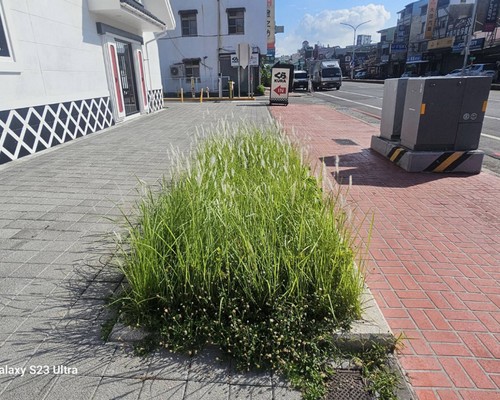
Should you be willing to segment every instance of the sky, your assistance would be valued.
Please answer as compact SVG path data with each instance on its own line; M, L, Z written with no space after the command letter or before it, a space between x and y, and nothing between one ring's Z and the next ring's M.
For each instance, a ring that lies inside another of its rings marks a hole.
M366 0L275 0L275 17L276 25L284 25L284 33L276 34L276 56L294 54L302 46L302 42L307 40L311 46L318 44L343 47L353 44L354 29L340 24L341 22L348 23L354 26L366 21L371 21L357 28L356 35L362 34L371 35L373 44L380 41L380 35L376 31L396 25L397 21L397 12L402 10L412 0L387 0L383 1L377 0L372 1Z

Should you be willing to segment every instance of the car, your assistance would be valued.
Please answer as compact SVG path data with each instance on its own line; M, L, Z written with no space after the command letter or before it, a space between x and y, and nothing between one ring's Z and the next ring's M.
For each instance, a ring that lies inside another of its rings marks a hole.
M404 72L401 76L402 78L407 77L418 77L418 76L415 72L411 71L408 71Z
M462 69L457 69L453 70L447 74L445 75L448 76L461 76L462 74Z
M368 74L367 71L358 71L354 76L355 79L366 79L368 78Z

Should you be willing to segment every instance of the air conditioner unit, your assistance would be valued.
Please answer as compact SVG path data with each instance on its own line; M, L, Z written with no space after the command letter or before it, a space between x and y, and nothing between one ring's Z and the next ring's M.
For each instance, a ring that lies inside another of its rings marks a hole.
M170 66L170 73L172 77L177 78L184 77L185 75L185 73L184 64L180 63L179 64L175 64Z

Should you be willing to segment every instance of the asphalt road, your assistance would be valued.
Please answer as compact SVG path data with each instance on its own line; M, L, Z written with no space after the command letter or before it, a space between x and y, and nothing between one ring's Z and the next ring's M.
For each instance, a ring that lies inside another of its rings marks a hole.
M369 123L379 125L381 116L383 97L383 84L344 81L340 90L319 91L312 94L302 92L291 93L290 102L310 101L315 102L327 102L336 108L364 120ZM500 91L491 90L489 96L485 119L483 123L481 138L479 146L480 150L484 151L485 157L483 163L483 169L487 169L500 175Z

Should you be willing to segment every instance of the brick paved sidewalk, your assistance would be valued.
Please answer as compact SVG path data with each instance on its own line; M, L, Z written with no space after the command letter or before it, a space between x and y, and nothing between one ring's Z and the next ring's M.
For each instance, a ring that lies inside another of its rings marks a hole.
M404 333L408 338L399 358L420 400L500 400L500 205L500 178L486 172L476 175L464 175L407 173L369 149L371 136L379 134L378 128L321 105L291 104L287 107L272 107L271 112L289 131L293 129L309 148L312 160L323 159L331 176L335 174L335 155L340 157L340 174L337 180L345 189L351 176L352 184L347 196L358 222L366 217L362 234L367 239L367 225L374 214L373 230L367 266L368 274L367 281L394 334ZM335 139L348 139L355 143L344 145Z

